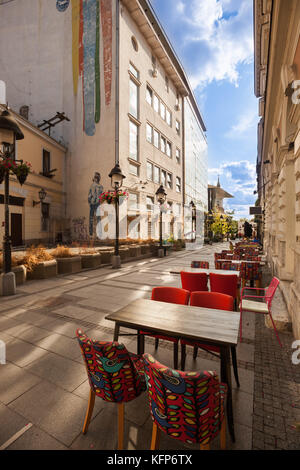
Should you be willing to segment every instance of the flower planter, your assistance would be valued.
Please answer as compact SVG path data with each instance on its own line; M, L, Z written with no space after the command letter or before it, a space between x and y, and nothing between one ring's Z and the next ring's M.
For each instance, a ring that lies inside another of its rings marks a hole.
M121 259L122 260L126 260L124 259L129 258L130 254L129 253L129 248L122 247L120 248L119 249L119 255Z
M151 251L150 245L148 244L144 244L146 245L141 245L141 254L143 255L145 254L149 254Z
M141 256L141 247L138 245L133 245L128 247L129 251L129 256L132 257L137 257Z
M56 276L58 271L57 266L57 261L55 260L51 260L47 261L44 261L37 264L32 271L27 271L27 279L31 280L36 279L45 279L49 278L54 277Z
M112 250L105 250L103 251L99 250L99 251L101 255L101 263L104 264L110 264L111 262L111 258L114 253L114 252L113 248Z
M75 257L58 258L56 259L57 263L58 274L65 274L76 273L80 271L82 267L81 262L81 257L79 256L73 256Z
M96 268L100 266L102 261L101 253L89 253L85 254L81 254L81 261L82 267L83 269L88 268Z
M15 275L16 285L20 285L25 283L27 274L27 270L25 266L24 265L20 265L18 266L14 266L12 269L12 273L13 271Z

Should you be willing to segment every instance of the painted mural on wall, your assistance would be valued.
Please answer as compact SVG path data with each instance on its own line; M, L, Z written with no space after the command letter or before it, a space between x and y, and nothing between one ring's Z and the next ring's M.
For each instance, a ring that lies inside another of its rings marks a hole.
M72 6L72 55L73 83L74 95L77 95L78 89L78 82L81 77L82 82L83 114L83 130L89 136L94 136L96 125L100 120L101 99L100 92L100 16L101 18L103 56L103 72L105 96L105 103L107 107L111 101L112 69L112 0L71 0ZM69 1L63 0L57 0L57 9L62 12L68 8Z
M102 237L102 232L100 210L100 195L104 190L102 185L100 184L101 176L99 172L95 172L90 189L88 195L88 202L90 206L89 225L89 233L90 237L94 237L94 232L99 239ZM93 222L96 218L96 224Z

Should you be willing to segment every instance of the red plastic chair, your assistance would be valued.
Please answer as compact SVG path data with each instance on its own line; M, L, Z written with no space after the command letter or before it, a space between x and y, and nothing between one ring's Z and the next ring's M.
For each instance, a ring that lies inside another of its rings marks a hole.
M223 274L209 273L210 283L210 292L216 292L232 296L233 298L237 298L238 276L234 274Z
M190 296L190 292L181 288L164 286L163 286L153 288L151 300L171 303L184 305L188 305ZM173 342L174 346L173 361L174 359L174 368L178 370L178 347L179 339L173 337L165 335L157 335L150 332L144 331L139 331L138 335L142 335L143 341L141 345L141 349L140 354L144 354L144 336L150 336L155 338L155 349L157 349L159 344L159 339L165 340Z
M200 372L184 372L170 369L157 361L151 355L143 354L143 360L148 392L148 396L150 411L153 422L152 437L150 450L155 450L159 449L159 440L161 431L165 433L170 437L188 444L200 443L200 450L209 450L211 441L220 433L220 441L221 449L225 451L226 443L225 401L228 388L226 384L221 383L215 372L208 371Z
M268 288L246 287L242 288L240 307L240 341L242 341L242 312L246 311L268 315L269 315L278 341L282 348L282 344L279 338L278 334L271 312L271 304L277 288L279 284L279 280L274 276ZM246 290L264 291L264 295L252 295L244 294L245 289Z
M233 297L228 295L214 292L191 292L190 305L199 307L210 308L218 310L222 310L233 311L234 303ZM181 368L183 371L185 367L186 353L186 345L193 346L194 348L193 358L196 359L198 350L198 348L203 349L208 352L212 354L216 353L220 354L220 348L218 347L200 343L195 341L190 341L182 339L181 342ZM238 373L237 361L236 356L236 347L231 347L232 362L234 371L235 379L238 387L240 386L239 382Z
M208 288L207 283L208 277L206 273L194 273L182 271L180 272L182 288L188 290L189 292L198 291L208 291Z

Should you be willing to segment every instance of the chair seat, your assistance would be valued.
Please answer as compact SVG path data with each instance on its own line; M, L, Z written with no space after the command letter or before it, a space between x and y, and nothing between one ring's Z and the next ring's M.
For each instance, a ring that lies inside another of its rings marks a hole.
M186 340L182 339L181 342L182 345L186 345L201 348L199 349L204 349L208 351L212 351L218 353L220 352L220 348L216 346L205 344L195 341L190 340Z
M157 334L152 333L143 331L139 331L139 334L145 335L159 339L173 342L174 343L178 343L179 339L170 336Z
M269 312L267 303L255 301L252 300L242 299L241 305L243 310L255 312L259 313L268 314Z

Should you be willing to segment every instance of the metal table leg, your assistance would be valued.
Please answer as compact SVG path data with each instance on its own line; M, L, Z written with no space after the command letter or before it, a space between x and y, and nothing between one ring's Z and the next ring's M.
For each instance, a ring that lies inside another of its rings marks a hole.
M235 442L234 423L233 416L232 393L231 375L230 360L230 347L221 347L220 355L221 357L221 381L227 384L228 388L227 399L227 406L226 404L227 413L228 427L232 442Z

